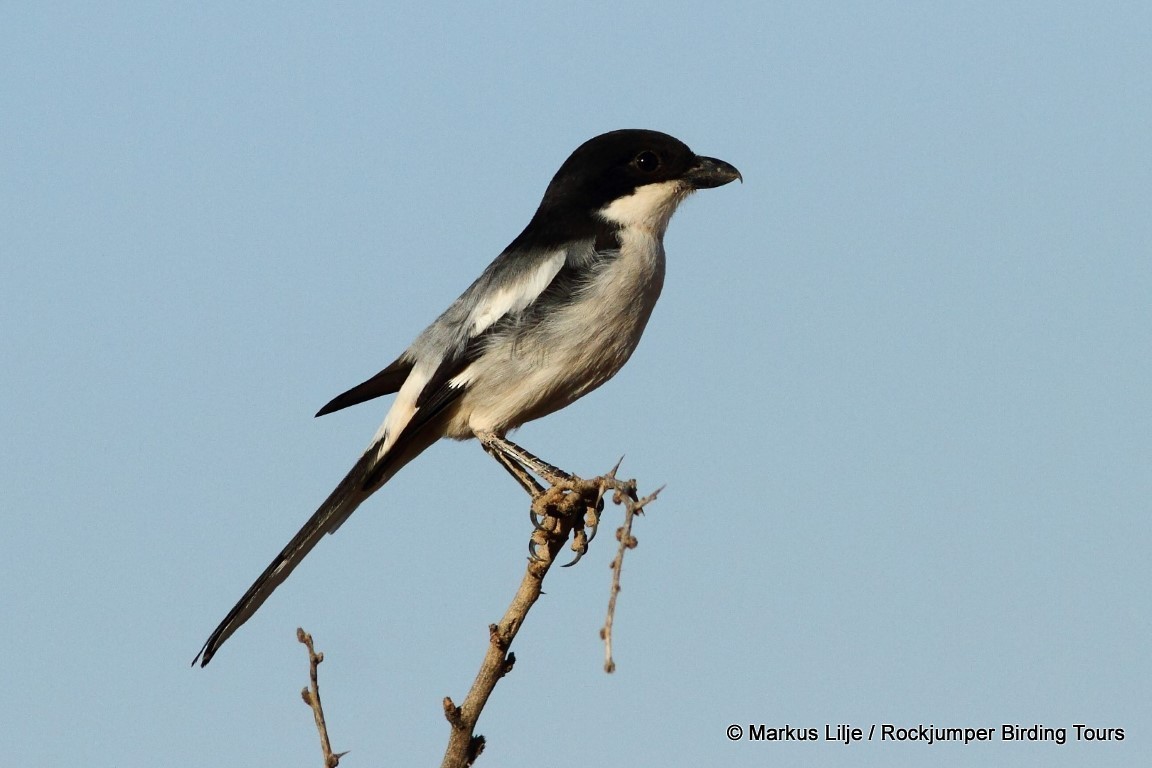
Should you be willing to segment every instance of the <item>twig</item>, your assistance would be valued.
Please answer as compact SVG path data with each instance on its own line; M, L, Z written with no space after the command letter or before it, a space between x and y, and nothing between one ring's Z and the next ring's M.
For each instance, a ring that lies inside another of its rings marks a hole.
M663 486L643 499L637 499L634 482L629 484L624 493L618 488L614 494L613 502L618 505L623 501L625 508L625 517L622 525L616 530L616 538L619 543L617 554L610 565L613 575L605 624L600 631L600 636L605 644L605 672L611 674L616 669L612 651L612 630L617 598L621 589L620 579L625 551L636 547L638 542L631 532L635 514L643 514L644 506L655 500L658 494L663 490Z
M341 757L348 752L336 753L332 752L318 687L318 666L324 659L323 653L315 653L312 637L301 628L297 628L297 640L307 647L310 665L310 686L302 689L301 694L302 700L312 709L319 734L324 760L325 768L337 768Z
M579 556L588 541L583 532L587 521L598 522L605 491L614 491L614 503L621 503L626 499L638 509L643 504L635 502L635 481L622 482L615 478L615 467L609 474L588 480L574 476L551 487L533 501L533 513L542 520L532 536L532 552L522 582L500 622L489 626L489 643L481 668L462 705L458 706L447 696L443 702L445 715L451 727L450 737L441 768L465 768L473 764L484 748L484 736L475 734L475 728L481 713L497 682L512 669L516 657L508 650L531 608L542 592L542 581L570 537L574 539L573 547Z

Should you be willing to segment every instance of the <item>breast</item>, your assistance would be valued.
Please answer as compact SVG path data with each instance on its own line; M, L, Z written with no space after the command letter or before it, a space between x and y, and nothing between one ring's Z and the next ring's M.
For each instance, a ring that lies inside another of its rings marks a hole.
M454 425L460 432L491 431L500 433L563 408L613 377L629 359L638 344L661 291L665 272L665 256L661 239L642 233L622 236L619 257L605 262L597 276L582 288L579 298L528 328L524 328L473 363L476 367L469 390L462 399Z

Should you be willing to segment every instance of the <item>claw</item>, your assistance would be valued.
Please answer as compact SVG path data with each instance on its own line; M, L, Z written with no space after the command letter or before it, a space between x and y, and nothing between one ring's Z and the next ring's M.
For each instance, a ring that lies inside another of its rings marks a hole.
M530 539L528 547L529 553L529 559L533 562L543 562L544 558L540 557L536 551L536 549L539 545L534 539Z
M598 530L599 520L599 514L602 509L602 498L595 508L588 508L584 521L584 527L587 532L586 537L586 542L589 543L594 540Z
M576 552L576 556L573 560L561 567L570 567L576 564L588 550L588 539L584 529L577 529L573 532L571 548Z
M539 516L533 508L530 508L530 519L535 530L539 531L543 531L545 530Z
M561 567L565 568L573 566L577 564L584 555L584 551L577 551L576 556L569 562L561 566Z

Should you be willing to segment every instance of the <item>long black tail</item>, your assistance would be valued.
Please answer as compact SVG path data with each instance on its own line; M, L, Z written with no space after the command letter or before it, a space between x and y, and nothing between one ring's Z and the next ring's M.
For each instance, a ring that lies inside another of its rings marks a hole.
M249 588L212 633L192 663L206 666L223 643L250 618L270 595L316 545L325 534L332 532L365 500L400 467L387 467L384 479L368 488L366 483L371 475L379 476L383 465L394 464L387 455L381 462L378 456L379 442L364 454L319 508Z

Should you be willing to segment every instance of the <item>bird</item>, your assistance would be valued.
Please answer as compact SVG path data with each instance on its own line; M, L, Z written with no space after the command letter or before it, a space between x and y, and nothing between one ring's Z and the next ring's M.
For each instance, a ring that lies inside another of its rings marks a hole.
M191 664L206 666L228 638L245 623L327 533L334 533L352 512L414 458L441 438L475 439L531 493L539 489L524 468L547 478L564 474L507 439L507 432L568 406L615 375L634 352L660 294L665 276L664 234L675 209L690 193L744 179L734 166L719 159L696 155L686 144L667 134L652 130L624 129L601 134L583 143L559 166L529 224L488 266L476 280L391 363L369 379L332 399L317 412L318 417L395 392L395 399L365 452L302 528L267 567L210 635Z

